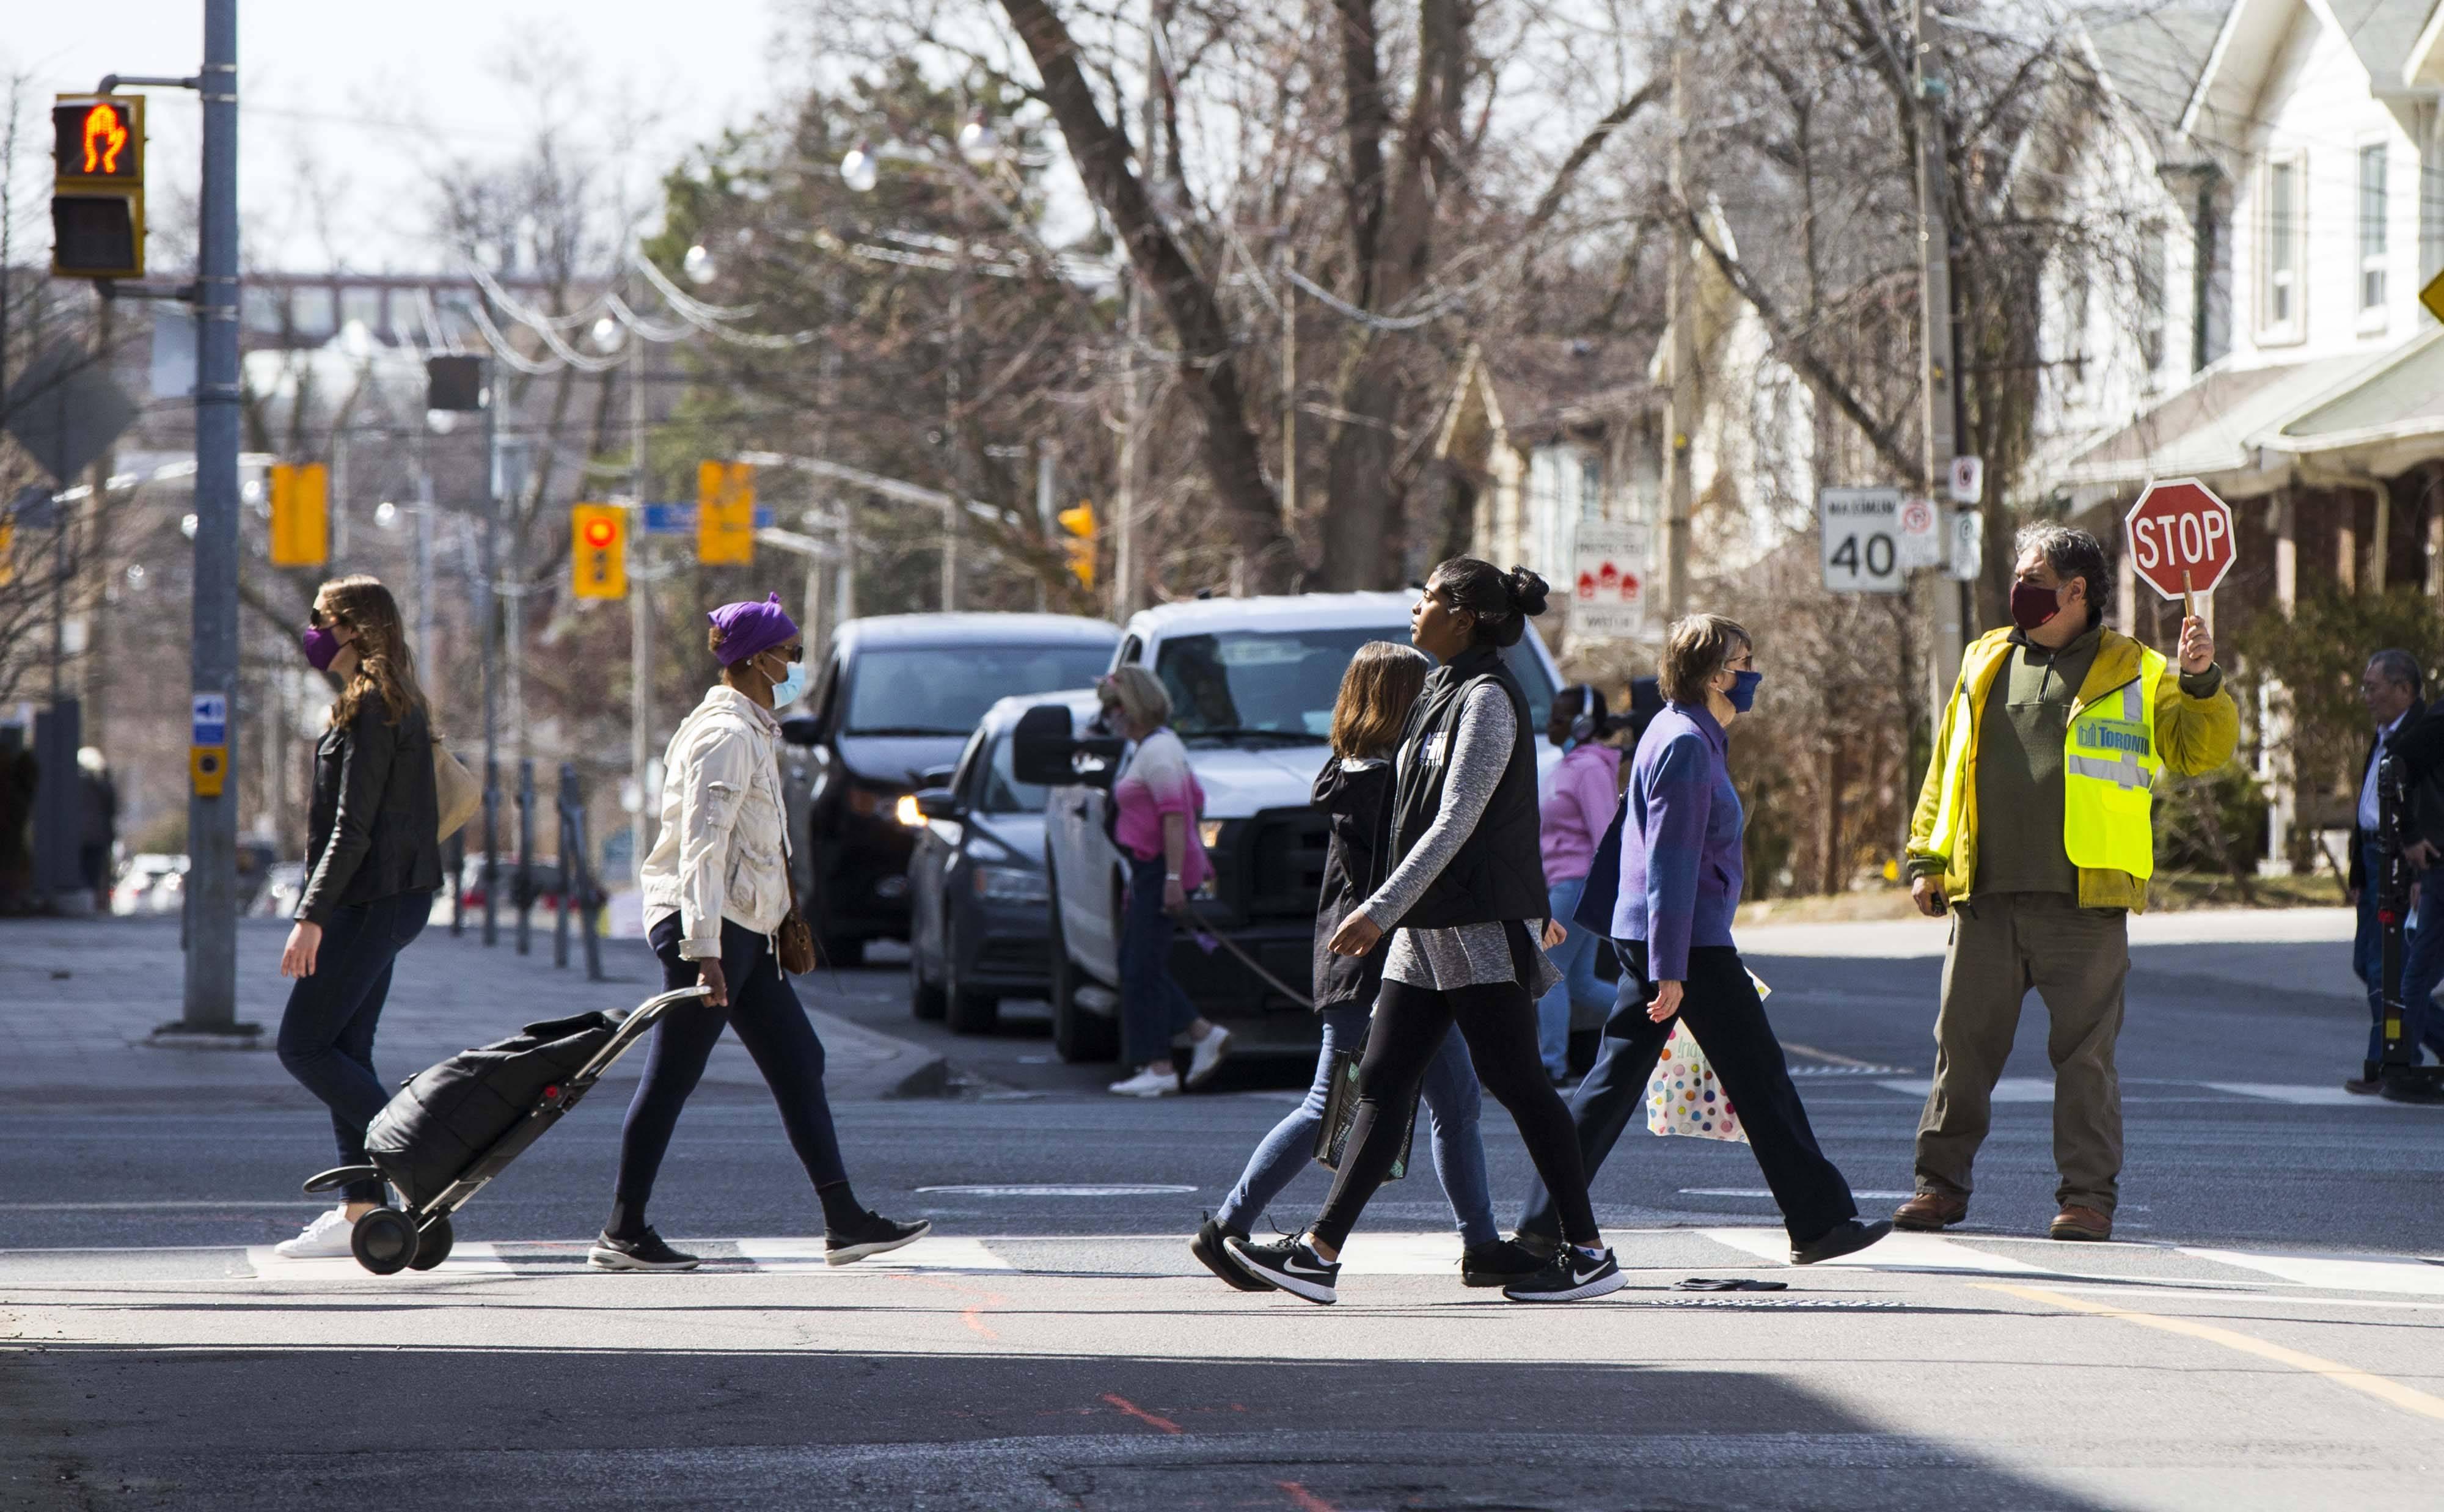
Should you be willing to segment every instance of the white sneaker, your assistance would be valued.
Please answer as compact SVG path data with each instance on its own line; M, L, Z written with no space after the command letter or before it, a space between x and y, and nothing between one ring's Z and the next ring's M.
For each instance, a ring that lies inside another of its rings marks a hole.
M1194 1042L1192 1062L1186 1076L1186 1085L1191 1088L1198 1087L1212 1077L1229 1052L1231 1035L1226 1028L1214 1024L1204 1040Z
M1108 1091L1116 1095L1143 1097L1157 1097L1174 1095L1179 1090L1175 1073L1157 1073L1149 1068L1122 1080L1110 1084Z
M344 1205L319 1214L298 1236L274 1245L274 1252L281 1257L298 1259L320 1258L347 1258L352 1256L351 1240L354 1225L347 1217Z

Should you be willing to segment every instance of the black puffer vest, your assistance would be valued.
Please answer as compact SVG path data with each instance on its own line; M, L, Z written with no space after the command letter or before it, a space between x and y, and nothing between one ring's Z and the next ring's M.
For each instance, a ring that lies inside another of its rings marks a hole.
M1550 906L1542 862L1536 773L1526 695L1492 648L1475 647L1430 673L1404 728L1400 744L1390 858L1395 867L1415 847L1439 812L1461 714L1469 694L1488 681L1500 688L1511 704L1516 730L1508 765L1479 822L1446 867L1396 927L1422 929L1545 917Z

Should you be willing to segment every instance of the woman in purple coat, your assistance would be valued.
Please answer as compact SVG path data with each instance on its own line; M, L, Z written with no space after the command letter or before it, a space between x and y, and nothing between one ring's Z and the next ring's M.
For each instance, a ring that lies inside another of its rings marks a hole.
M1743 882L1743 808L1727 768L1727 728L1750 710L1759 680L1750 634L1726 617L1695 614L1672 625L1659 671L1666 705L1639 740L1617 836L1618 865L1605 867L1607 846L1600 848L1577 919L1610 935L1625 968L1599 1060L1571 1102L1588 1180L1645 1103L1645 1089L1676 1016L1683 1016L1746 1129L1756 1159L1784 1215L1795 1263L1812 1263L1860 1250L1890 1232L1890 1223L1861 1224L1847 1182L1819 1149L1756 988L1732 941L1731 923ZM1530 1245L1557 1245L1561 1228L1553 1202L1540 1182L1531 1186L1518 1238Z

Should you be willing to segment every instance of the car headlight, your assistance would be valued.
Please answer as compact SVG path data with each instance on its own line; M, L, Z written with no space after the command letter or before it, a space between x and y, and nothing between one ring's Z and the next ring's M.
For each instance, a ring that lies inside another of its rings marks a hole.
M893 811L895 820L903 826L921 827L928 821L919 809L914 794L903 794L898 798Z
M1224 832L1225 821L1207 819L1198 821L1198 833L1201 843L1209 851L1217 846Z
M977 866L972 873L972 885L975 895L984 901L1011 904L1045 903L1050 898L1045 874L1037 870L994 866Z

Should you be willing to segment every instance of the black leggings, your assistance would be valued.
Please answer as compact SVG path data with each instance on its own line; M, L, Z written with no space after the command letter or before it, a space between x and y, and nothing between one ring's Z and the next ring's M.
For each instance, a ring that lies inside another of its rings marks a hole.
M644 1070L624 1122L612 1213L604 1228L616 1238L637 1238L645 1228L644 1212L676 1124L725 1027L733 1028L756 1062L779 1108L787 1136L817 1189L847 1181L824 1084L824 1051L786 975L778 969L768 938L724 919L721 962L729 995L727 1007L714 1007L699 999L674 1004L652 1032ZM657 923L648 937L662 964L666 990L694 985L701 976L695 962L679 958L680 920L675 913Z
M1565 1232L1573 1243L1593 1244L1598 1236L1568 1109L1547 1079L1539 1053L1534 1005L1525 987L1514 982L1471 986L1445 993L1387 980L1376 1005L1360 1076L1361 1102L1333 1190L1310 1232L1336 1250L1345 1243L1351 1227L1399 1155L1410 1110L1428 1068L1454 1021L1466 1041L1481 1082L1511 1115L1545 1187L1555 1194Z

